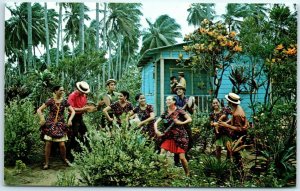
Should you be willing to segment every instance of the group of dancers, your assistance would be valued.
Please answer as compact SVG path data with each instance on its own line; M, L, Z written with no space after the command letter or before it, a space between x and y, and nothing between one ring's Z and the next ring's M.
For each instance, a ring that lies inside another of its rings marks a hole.
M76 83L76 90L69 95L68 99L64 99L64 88L56 85L53 89L53 97L47 100L43 105L38 108L37 113L40 119L40 123L45 143L45 161L43 167L45 170L49 168L49 159L51 148L53 142L58 142L61 156L66 165L71 166L73 159L71 154L71 150L80 151L80 147L76 138L83 142L85 141L83 137L87 133L87 129L83 119L83 115L88 112L102 112L102 117L99 126L105 129L113 128L114 121L120 127L123 122L120 116L125 113L127 122L134 117L136 126L142 129L141 131L150 139L155 141L159 140L160 154L170 153L174 153L174 160L177 167L181 163L186 175L190 175L186 154L193 144L191 130L192 115L196 112L195 97L187 98L185 95L186 87L178 83L174 89L177 94L166 96L166 109L156 120L153 106L147 103L144 95L140 93L134 96L138 104L135 108L129 100L129 93L125 91L116 92L116 87L117 81L113 79L106 80L106 87L107 91L101 95L97 105L89 105L87 95L90 91L88 83L81 81ZM211 126L215 128L215 132L218 144L217 147L217 157L220 158L221 148L221 140L236 139L245 134L247 127L247 120L244 112L240 105L240 97L236 94L230 93L225 96L231 109L227 109L221 108L220 103L218 99L213 99L212 108L214 109L210 115L211 122ZM69 112L68 118L66 123L64 117L64 112L67 108ZM44 117L43 112L48 107L49 111L47 118ZM163 129L158 128L160 123L163 123Z

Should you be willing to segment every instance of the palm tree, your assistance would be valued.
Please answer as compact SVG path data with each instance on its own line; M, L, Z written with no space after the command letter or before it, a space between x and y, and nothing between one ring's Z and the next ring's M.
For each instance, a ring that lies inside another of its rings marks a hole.
M236 4L232 3L234 4L227 4L226 9L226 13L222 15L222 17L225 21L228 27L228 31L233 31L231 30L238 31L239 31L241 27L241 24L244 18L251 16L252 16L258 19L262 18L266 18L268 9L266 8L266 4Z
M78 41L79 43L79 37L80 29L79 31L80 21L80 3L68 3L67 6L71 10L67 9L66 12L67 16L62 20L67 22L64 30L66 32L65 37L65 38L67 42L71 42L73 47L73 53L72 55L74 59L75 53L75 45ZM86 14L84 14L84 18L85 20L89 20L91 18ZM84 12L86 12L89 10L87 6L84 6Z
M50 58L49 47L49 35L48 20L47 7L47 3L44 3L44 7L45 19L45 25L46 41L46 50L47 60L46 62L49 66L51 62Z
M99 3L96 3L96 50L99 50Z
M61 37L62 29L61 31L62 19L62 8L63 4L61 3L59 3L59 16L58 27L57 42L56 57L56 66L58 66L59 56L60 41ZM64 51L62 50L61 50L62 52Z
M5 37L6 41L5 46L5 50L6 54L12 62L17 62L19 65L20 74L27 70L28 64L26 65L28 50L28 37L32 36L31 46L33 47L33 51L39 44L46 45L45 30L44 24L45 20L44 16L44 8L38 3L34 3L31 7L32 12L31 17L32 17L31 22L32 21L31 27L32 31L32 35L28 35L29 29L25 26L28 26L28 3L21 3L18 7L16 4L15 8L7 7L10 11L12 16L5 22ZM57 13L52 8L47 11L47 16L49 31L49 43L50 47L55 41L54 37L56 36L57 21L56 17Z
M203 21L205 19L212 20L215 16L215 12L214 7L215 9L215 4L210 4L196 3L192 3L189 9L187 10L189 13L187 20L189 25L193 25L196 27L200 26L202 20Z
M84 51L84 3L80 3L80 13L79 28L79 37L80 35L79 42L79 49L82 54Z
M140 10L141 4L135 3L108 3L108 16L107 20L105 24L105 28L107 29L107 34L111 35L107 39L108 50L109 54L109 77L110 75L111 69L115 69L112 71L114 78L121 77L121 70L122 66L121 63L123 58L122 44L126 41L130 42L133 47L137 47L134 42L136 42L139 36L137 32L139 28L140 24L139 25L140 17L142 14ZM117 51L116 57L113 59L111 54L113 51ZM113 61L115 61L115 68L112 67Z
M28 1L27 6L28 19L27 23L28 37L28 67L31 63L32 65L32 14L31 3L29 2ZM26 65L25 67L25 73L26 71Z
M176 23L175 19L172 18L167 15L162 15L157 18L157 20L152 24L147 18L146 20L149 25L149 28L145 30L142 34L143 38L142 39L142 46L141 53L144 53L146 50L159 47L175 44L176 42L176 38L178 38L182 37L181 33L177 31L181 29L180 25Z
M222 17L227 25L228 29L228 31L232 31L232 30L236 31L240 30L240 26L242 21L241 18L245 17L248 14L247 11L243 5L244 4L238 4L232 3L234 4L227 4L226 9L226 13L222 15Z

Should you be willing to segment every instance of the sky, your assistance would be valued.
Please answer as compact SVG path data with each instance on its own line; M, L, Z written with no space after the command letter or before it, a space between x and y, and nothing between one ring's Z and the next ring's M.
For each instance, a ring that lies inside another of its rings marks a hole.
M179 25L181 26L181 30L182 38L178 38L176 39L178 43L183 42L184 35L194 31L195 28L193 26L189 26L187 22L188 13L187 10L193 2L215 3L215 10L217 15L221 15L225 13L225 8L228 1L221 1L224 3L220 3L217 1L209 0L211 1L206 1L180 0L182 1L176 0L139 0L143 4L141 11L143 14L141 21L142 29L148 28L148 23L146 22L146 18L153 23L160 15L167 14L172 18L174 18ZM95 8L97 3L94 1L84 1L85 5L89 7L90 11L88 13L91 19L90 21L85 21L85 23L88 27L91 20L96 18ZM48 9L53 8L58 12L58 7L57 2L52 0L47 2ZM5 21L10 17L10 11L7 9L5 9ZM134 0L120 0L116 1L114 0L110 0L110 2L131 2ZM14 6L14 0L6 4L10 6ZM101 3L105 1L100 1L100 9L103 9L103 3ZM142 43L140 38L140 48ZM45 48L39 48L39 50L43 50ZM263 1L256 1L261 3ZM75 2L74 0L69 2ZM102 15L100 14L100 20ZM238 0L234 2L239 2ZM255 0L251 2L256 2ZM137 2L138 0L133 1ZM272 3L272 1L269 2ZM43 2L40 3L43 4Z
M170 1L166 0L162 1L158 1L154 0L155 1L142 1L142 5L141 12L144 14L141 18L141 22L142 28L148 28L148 23L146 22L146 18L153 23L160 15L167 14L172 18L174 18L181 27L182 38L178 38L176 39L178 43L183 42L184 35L194 31L194 26L189 26L186 20L188 16L187 10L192 2L184 1L177 2L176 0L170 3ZM89 7L90 11L88 13L91 19L90 21L85 21L85 23L88 27L91 20L96 18L95 8L97 3L88 1L84 4ZM226 3L217 3L215 8L217 15L221 15L221 14L225 13L225 9ZM55 2L47 1L47 5L48 9L53 8L58 12L58 7ZM5 8L5 21L10 17L10 11ZM6 3L7 7L8 6L14 7L14 1ZM103 5L104 4L100 3L100 9L103 9ZM39 48L39 50L43 50L43 48ZM102 14L100 14L101 19ZM43 2L40 3L43 5ZM35 52L38 54L38 51ZM141 40L140 45L141 47Z

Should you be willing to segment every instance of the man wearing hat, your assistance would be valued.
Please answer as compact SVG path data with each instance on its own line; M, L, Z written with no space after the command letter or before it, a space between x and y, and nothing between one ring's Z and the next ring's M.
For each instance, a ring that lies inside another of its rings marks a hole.
M181 84L185 89L186 87L186 81L184 77L184 72L178 72L179 77L178 75L179 80L179 84Z
M106 82L106 84L107 92L106 92L100 96L100 100L98 103L98 109L102 110L103 109L102 106L104 106L104 108L111 105L113 102L118 101L118 95L121 94L115 91L117 82L115 79L108 79ZM105 116L104 113L101 117L101 119L100 124L101 128L105 128L106 125L111 126L112 124L111 122L107 121ZM113 117L113 113L110 111L108 113L110 117Z
M234 140L238 140L241 137L247 134L248 122L245 113L243 109L240 105L241 101L240 100L240 96L234 93L230 93L227 95L225 95L225 97L228 102L228 104L231 108L232 113L232 117L228 123L226 122L218 122L219 126L223 128L226 128L232 131L233 131L231 138ZM240 154L237 152L238 153L234 153L235 164L236 162L238 167L238 168L242 168L242 163Z
M76 151L80 151L80 147L78 143L74 138L78 138L82 143L83 141L83 137L87 130L86 126L83 120L83 114L91 109L90 106L87 106L87 95L90 91L90 87L85 81L81 81L76 83L76 90L69 95L68 99L68 103L73 107L75 111L75 115L72 121L72 127L69 129L72 131L70 136L70 140L67 149L67 153L69 156L71 160L73 160L73 156L71 154L71 149L73 149Z

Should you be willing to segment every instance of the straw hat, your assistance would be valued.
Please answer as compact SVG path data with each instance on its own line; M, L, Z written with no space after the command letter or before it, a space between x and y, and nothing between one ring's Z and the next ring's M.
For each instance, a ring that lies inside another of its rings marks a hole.
M117 81L114 79L109 79L106 81L106 85L107 87L110 83L114 82L116 85Z
M178 72L179 77L180 76L184 76L184 72Z
M81 82L77 82L76 85L77 89L81 92L86 94L90 92L90 88L88 84L84 81L79 81Z
M176 84L175 91L177 91L177 89L183 89L185 92L186 88L180 84L178 84L177 86Z
M230 93L227 95L225 95L225 98L230 102L238 105L239 103L240 105L240 96L234 93Z

